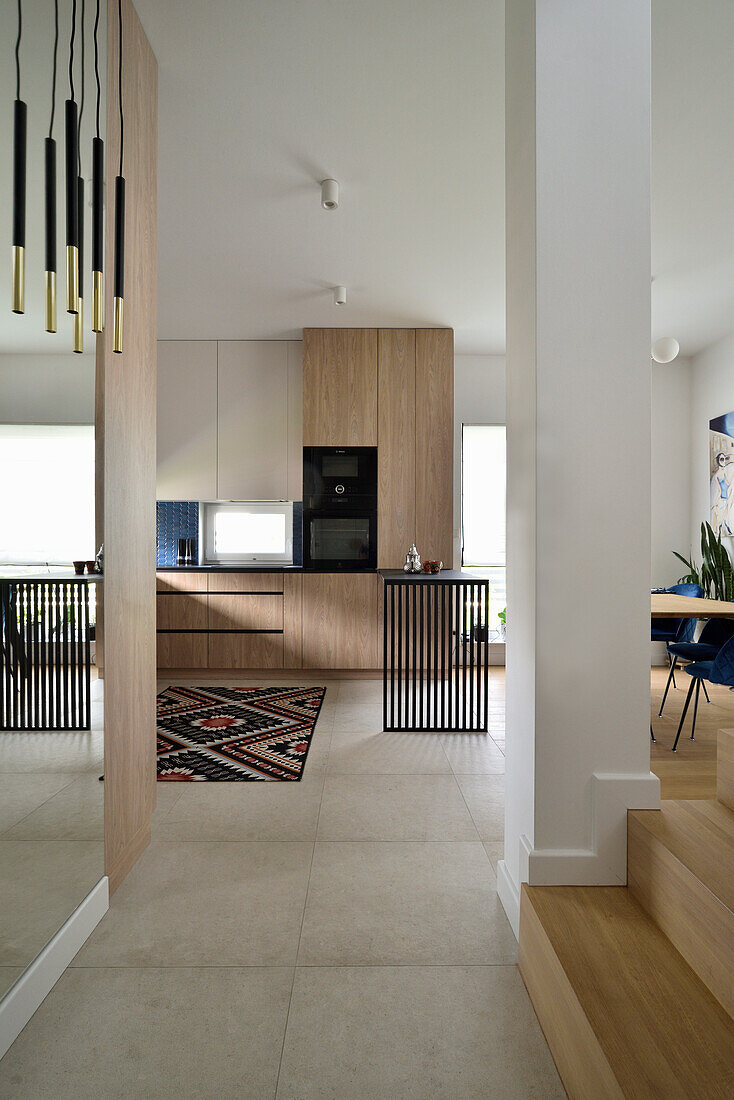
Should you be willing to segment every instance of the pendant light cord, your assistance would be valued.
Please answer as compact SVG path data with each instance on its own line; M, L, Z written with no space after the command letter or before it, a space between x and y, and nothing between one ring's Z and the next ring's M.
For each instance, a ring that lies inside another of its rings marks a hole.
M100 119L101 87L99 69L98 34L99 21L100 17L100 0L96 0L96 13L94 25L94 63L96 86L96 137L100 139Z
M78 139L77 143L78 151L78 176L82 176L81 158L82 136L82 118L84 109L85 93L85 4L86 0L81 0L81 30L80 34L81 46L81 79L80 106L78 118Z
M76 0L73 0L72 7L72 20L70 42L69 69L69 76L70 98L72 102L75 98L74 89L73 69L74 51L74 46L76 23Z
M20 100L20 58L19 53L22 34L22 1L18 0L17 9L18 7L18 29L15 48L16 78L16 100Z
M51 112L48 138L53 138L53 131L55 115L56 93L57 69L57 61L59 30L59 19L58 0L55 0L54 6L55 14L55 31L53 57L52 78L52 95Z
M123 177L124 130L124 118L123 109L122 86L123 64L122 60L123 54L123 31L122 8L122 0L118 0L118 24L119 40L118 71L118 90L120 125L120 152L119 175Z

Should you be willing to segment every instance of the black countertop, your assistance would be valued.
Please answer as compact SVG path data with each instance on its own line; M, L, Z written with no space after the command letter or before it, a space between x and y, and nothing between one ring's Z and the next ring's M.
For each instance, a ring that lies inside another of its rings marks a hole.
M313 573L333 573L337 572L352 573L376 573L377 569L321 569L307 568L297 565L275 564L251 565L242 564L234 565L194 565L156 566L156 573L163 573L177 572L186 573L225 573L229 572L238 573L255 573L259 572L270 573L288 572Z
M7 582L17 583L22 582L51 582L102 583L104 575L99 573L87 574L77 574L72 570L63 570L47 571L31 568L24 572L22 567L0 566L0 584Z
M421 583L440 581L459 581L469 583L477 583L485 579L476 574L458 570L443 569L437 574L431 574L423 572L417 573L408 573L403 570L388 570L382 569L377 571L384 580L401 581Z

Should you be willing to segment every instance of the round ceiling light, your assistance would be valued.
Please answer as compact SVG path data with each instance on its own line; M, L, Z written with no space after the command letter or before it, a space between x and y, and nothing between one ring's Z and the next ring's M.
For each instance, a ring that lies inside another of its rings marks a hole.
M324 209L329 211L338 209L339 204L339 185L337 181L332 179L326 179L321 182L321 204Z
M347 300L347 291L345 286L338 286L334 288L334 305L345 305Z
M655 341L652 345L651 351L652 359L658 363L665 364L672 362L678 355L680 348L678 341L674 338L670 337L662 337Z

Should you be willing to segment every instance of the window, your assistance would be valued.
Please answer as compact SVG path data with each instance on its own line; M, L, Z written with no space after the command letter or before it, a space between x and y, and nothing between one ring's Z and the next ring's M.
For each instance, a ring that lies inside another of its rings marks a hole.
M490 596L489 617L490 637L499 637L500 624L497 615L506 605L505 545L506 531L506 430L504 425L463 425L462 440L462 567L468 570L475 570L490 581Z
M43 564L68 565L74 560L92 560L95 556L95 451L93 426L47 425L0 425L0 476L2 480L2 512L0 516L0 562L16 564Z
M233 564L245 562L292 563L293 506L291 502L224 503L218 502L205 502L200 505L200 529L203 539L203 562Z

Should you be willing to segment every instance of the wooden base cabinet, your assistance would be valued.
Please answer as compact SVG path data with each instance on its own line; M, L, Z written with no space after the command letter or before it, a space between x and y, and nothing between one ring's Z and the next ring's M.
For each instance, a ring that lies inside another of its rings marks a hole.
M350 669L378 669L381 665L382 639L381 579L373 573L304 573L302 577L303 653L302 658L303 668Z

